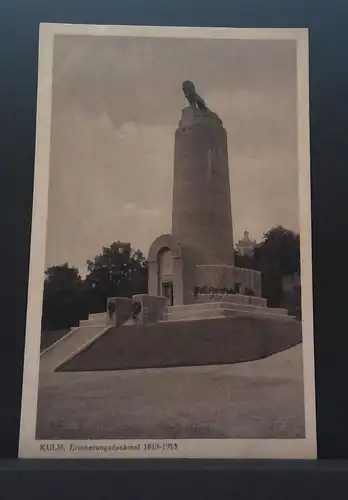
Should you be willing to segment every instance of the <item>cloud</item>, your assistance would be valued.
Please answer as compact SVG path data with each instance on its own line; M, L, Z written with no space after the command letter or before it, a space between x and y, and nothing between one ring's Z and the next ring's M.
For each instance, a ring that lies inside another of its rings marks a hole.
M228 138L233 218L235 235L238 239L247 228L256 239L273 224L282 223L290 228L297 226L296 85L296 51L289 43L228 40L189 40L112 38L108 37L64 37L56 40L53 86L50 179L47 265L67 261L81 268L105 246L117 240L128 241L145 253L154 239L160 234L171 231L174 137L181 110L186 104L181 88L181 80L191 78L209 106L220 115L228 132Z

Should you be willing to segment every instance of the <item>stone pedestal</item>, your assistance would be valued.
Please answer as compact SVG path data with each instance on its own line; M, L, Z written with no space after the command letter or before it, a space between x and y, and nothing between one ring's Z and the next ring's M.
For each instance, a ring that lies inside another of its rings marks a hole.
M117 297L112 297L107 299L107 321L108 325L113 326L120 326L130 319L132 314L132 310L133 302L131 298Z
M125 324L137 324L156 323L163 319L163 312L167 304L167 298L159 296L152 296L145 294L138 294L140 295L135 295L131 298L115 297L109 298L107 301L107 311L106 315L107 319L106 324L112 326L121 326Z
M156 323L163 319L163 312L167 304L167 298L159 296L152 296L145 294L139 295L133 295L133 302L138 301L141 307L139 314L137 315L136 322L141 324L152 323Z

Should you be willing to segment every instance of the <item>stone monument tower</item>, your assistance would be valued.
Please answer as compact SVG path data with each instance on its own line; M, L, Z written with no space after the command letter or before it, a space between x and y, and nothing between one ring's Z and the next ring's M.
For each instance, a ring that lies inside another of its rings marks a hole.
M290 318L286 309L268 309L266 299L262 297L261 272L254 270L235 267L234 256L227 136L227 132L217 114L208 109L203 99L198 95L192 82L186 80L181 87L190 105L183 109L174 140L174 172L172 218L172 232L158 236L150 247L148 254L148 294L135 295L131 298L115 297L108 298L107 313L101 315L105 324L118 326L134 324L155 323L159 321L193 321L245 315L283 320ZM98 325L101 320L98 314L90 317L82 326ZM212 323L212 328L218 327L217 323Z
M226 131L217 115L208 110L202 110L197 107L190 106L182 110L182 117L175 135L172 223L172 233L190 253L196 264L211 264L230 265L234 264L229 170Z
M158 237L150 247L148 258L149 266L149 295L154 296L168 296L169 305L185 305L204 301L213 294L227 297L231 301L237 300L236 295L248 294L261 298L261 275L257 271L237 268L234 264L234 254L227 134L222 122L217 114L208 109L203 99L198 95L192 82L186 80L181 87L190 105L183 109L174 140L174 169L172 223L172 232Z

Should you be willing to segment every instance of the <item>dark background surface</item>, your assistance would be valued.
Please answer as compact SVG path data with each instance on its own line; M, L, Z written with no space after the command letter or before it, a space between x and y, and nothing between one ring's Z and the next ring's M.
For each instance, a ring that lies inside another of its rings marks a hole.
M0 0L0 155L1 271L0 424L0 458L16 458L19 426L26 306L34 158L38 28L39 22L63 22L67 23L257 27L308 27L310 31L310 86L314 296L318 448L319 458L348 459L348 390L348 338L347 315L348 303L346 255L348 227L348 177L347 158L348 126L348 0L265 0L128 0L121 3L116 0ZM72 485L78 493L73 498L113 498L126 491L131 498L145 497L162 498L170 485L176 498L179 493L205 498L215 494L251 498L262 493L268 498L293 498L296 493L301 498L339 498L338 488L348 487L344 466L319 464L253 465L221 465L221 469L207 473L190 470L178 472L183 466L176 463L176 471L137 473L139 481L134 483L133 472L115 472L110 462L104 470L101 465L91 474L92 463L76 465L80 472L72 473L72 464L60 464L61 473L53 462L46 471L39 472L42 465L21 461L20 465L7 461L0 470L0 480L5 489L14 488L5 498L23 497L26 488L31 485L31 498L44 498L59 491L52 486L58 478L65 493L63 498L72 498ZM22 477L22 487L19 491L18 475Z

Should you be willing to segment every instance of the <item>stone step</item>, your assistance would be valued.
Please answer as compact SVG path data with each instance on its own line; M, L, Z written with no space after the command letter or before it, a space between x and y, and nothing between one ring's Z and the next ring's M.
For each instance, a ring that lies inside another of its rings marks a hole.
M107 320L104 316L104 318L96 319L80 320L79 325L80 327L99 326L106 326L107 324Z
M259 312L250 313L249 311L237 310L217 309L217 310L193 311L186 314L178 313L173 313L165 314L162 321L166 322L179 321L189 321L211 319L231 317L249 316L254 317L261 317L272 318L282 320L291 320L295 319L287 314L279 314L271 312Z
M215 294L212 299L209 294L199 294L196 299L197 303L225 302L231 303L242 304L249 304L251 305L267 307L267 299L261 297L249 296L239 294L229 295L219 294Z
M288 314L287 310L278 308L267 308L262 306L258 306L246 304L237 304L226 302L213 302L209 303L200 303L176 306L170 306L165 308L164 313L167 314L177 313L178 314L196 314L202 311L218 311L222 309L234 311L244 311L254 313L276 314L281 315L286 315Z
M223 319L227 317L226 315L216 315L212 315L204 317L200 316L196 316L181 318L176 318L164 319L160 321L159 322L159 323L178 322L197 321L201 321L217 319Z
M186 311L190 310L193 311L198 310L196 311L203 310L218 310L224 308L230 308L234 306L240 304L233 304L228 302L218 301L213 302L201 303L197 303L181 305L171 306L167 306L164 311L171 312L175 312Z
M88 319L91 320L101 319L105 319L107 313L105 312L101 312L99 313L95 313L89 314Z
M121 325L123 327L129 326L133 326L137 324L136 320L135 320L132 318L130 318Z

